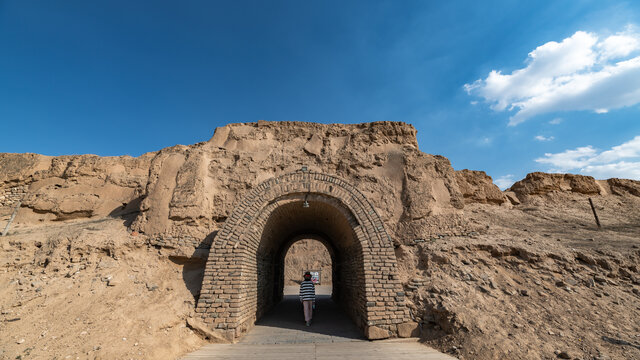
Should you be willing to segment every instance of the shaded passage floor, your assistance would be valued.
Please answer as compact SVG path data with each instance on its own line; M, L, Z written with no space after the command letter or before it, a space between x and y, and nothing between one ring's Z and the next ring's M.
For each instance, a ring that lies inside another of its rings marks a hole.
M340 342L351 341L364 341L365 339L359 330L347 315L330 297L331 288L327 286L318 286L316 290L317 294L316 307L311 326L307 327L304 322L302 306L296 293L298 287L286 287L284 299L258 321L253 329L238 342L242 344L283 344Z
M449 360L454 358L420 344L414 340L398 339L372 342L365 339L360 331L341 308L330 299L330 287L317 286L317 304L312 325L308 327L304 324L302 307L296 294L298 287L286 287L284 299L267 314L257 322L255 327L236 344L210 344L184 357L185 360L204 359L224 360L229 359L262 359L266 360L303 359L409 359Z

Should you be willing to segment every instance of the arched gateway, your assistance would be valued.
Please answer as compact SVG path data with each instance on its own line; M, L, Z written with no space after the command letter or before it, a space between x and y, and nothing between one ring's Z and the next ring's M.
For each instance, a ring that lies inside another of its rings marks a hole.
M408 310L404 304L404 294L398 278L393 243L376 211L362 193L349 183L334 176L307 171L303 170L267 180L252 190L238 203L222 229L215 238L206 266L201 293L196 310L207 324L231 339L239 337L282 296L284 255L294 240L302 235L321 238L332 252L333 274L333 297L340 303L369 338L382 338L396 335L398 324L410 322Z

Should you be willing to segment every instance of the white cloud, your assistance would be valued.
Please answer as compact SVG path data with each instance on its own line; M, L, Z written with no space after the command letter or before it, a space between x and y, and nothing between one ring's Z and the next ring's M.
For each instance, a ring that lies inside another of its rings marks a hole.
M550 153L546 153L543 158L536 159L535 161L539 163L551 165L551 172L565 172L574 169L580 168L588 165L590 159L596 156L597 151L591 146L586 147L580 147L574 150L567 150L563 152L554 154Z
M588 166L584 169L584 173L601 179L617 177L618 178L623 178L640 180L640 162L631 162L619 161L621 162L601 165L592 165Z
M618 146L615 146L610 150L605 151L599 154L594 160L596 162L611 162L623 159L637 158L640 157L640 136L636 136L635 138L629 141Z
M559 123L563 122L563 119L558 117L559 118L555 118L550 121L549 120L549 124L556 125L561 124Z
M554 140L554 136L551 136L547 137L540 135L538 135L533 138L538 141L545 142Z
M608 37L598 44L602 54L601 56L607 58L618 58L627 56L640 47L640 41L632 32L630 28L626 33L621 33L614 35Z
M512 174L507 174L509 175L505 175L498 178L493 181L501 190L504 190L508 188L515 182L514 177Z
M616 177L640 180L640 136L637 136L629 141L605 151L599 151L591 146L581 147L575 149L553 154L548 152L541 158L535 159L536 162L548 165L551 172L577 172L585 175L589 175L599 178L607 178Z
M559 43L552 41L538 47L529 53L526 67L514 71L510 74L503 74L498 70L492 70L485 79L480 79L471 84L465 84L464 88L470 94L484 98L495 111L516 111L510 118L509 125L515 125L537 115L550 112L587 110L599 113L640 103L640 36L631 25L624 31L604 38L596 34L579 31Z

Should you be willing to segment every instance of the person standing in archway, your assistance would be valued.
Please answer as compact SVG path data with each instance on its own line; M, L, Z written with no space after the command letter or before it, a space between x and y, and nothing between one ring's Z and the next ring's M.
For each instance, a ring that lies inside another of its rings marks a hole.
M306 326L310 326L313 313L313 307L315 300L315 286L311 279L312 278L311 274L308 270L304 275L304 280L301 282L299 295L301 301L303 305L304 315Z

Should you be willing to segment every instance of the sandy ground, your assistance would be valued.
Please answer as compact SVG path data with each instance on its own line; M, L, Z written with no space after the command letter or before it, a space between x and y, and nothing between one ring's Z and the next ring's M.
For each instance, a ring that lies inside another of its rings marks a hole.
M414 317L422 324L424 342L463 359L552 359L559 358L582 359L640 359L640 198L611 196L594 198L603 228L598 231L586 197L572 194L553 194L510 209L489 205L468 205L465 209L468 218L482 230L469 237L448 237L421 242L415 246L402 246L397 250L401 271Z
M82 221L19 229L13 235L1 238L0 265L0 337L0 359L171 359L199 347L206 342L185 326L185 320L194 309L194 297L188 287L202 275L199 269L192 271L191 265L172 262L166 255L146 246L143 239L129 234L121 219L104 219L95 221Z

